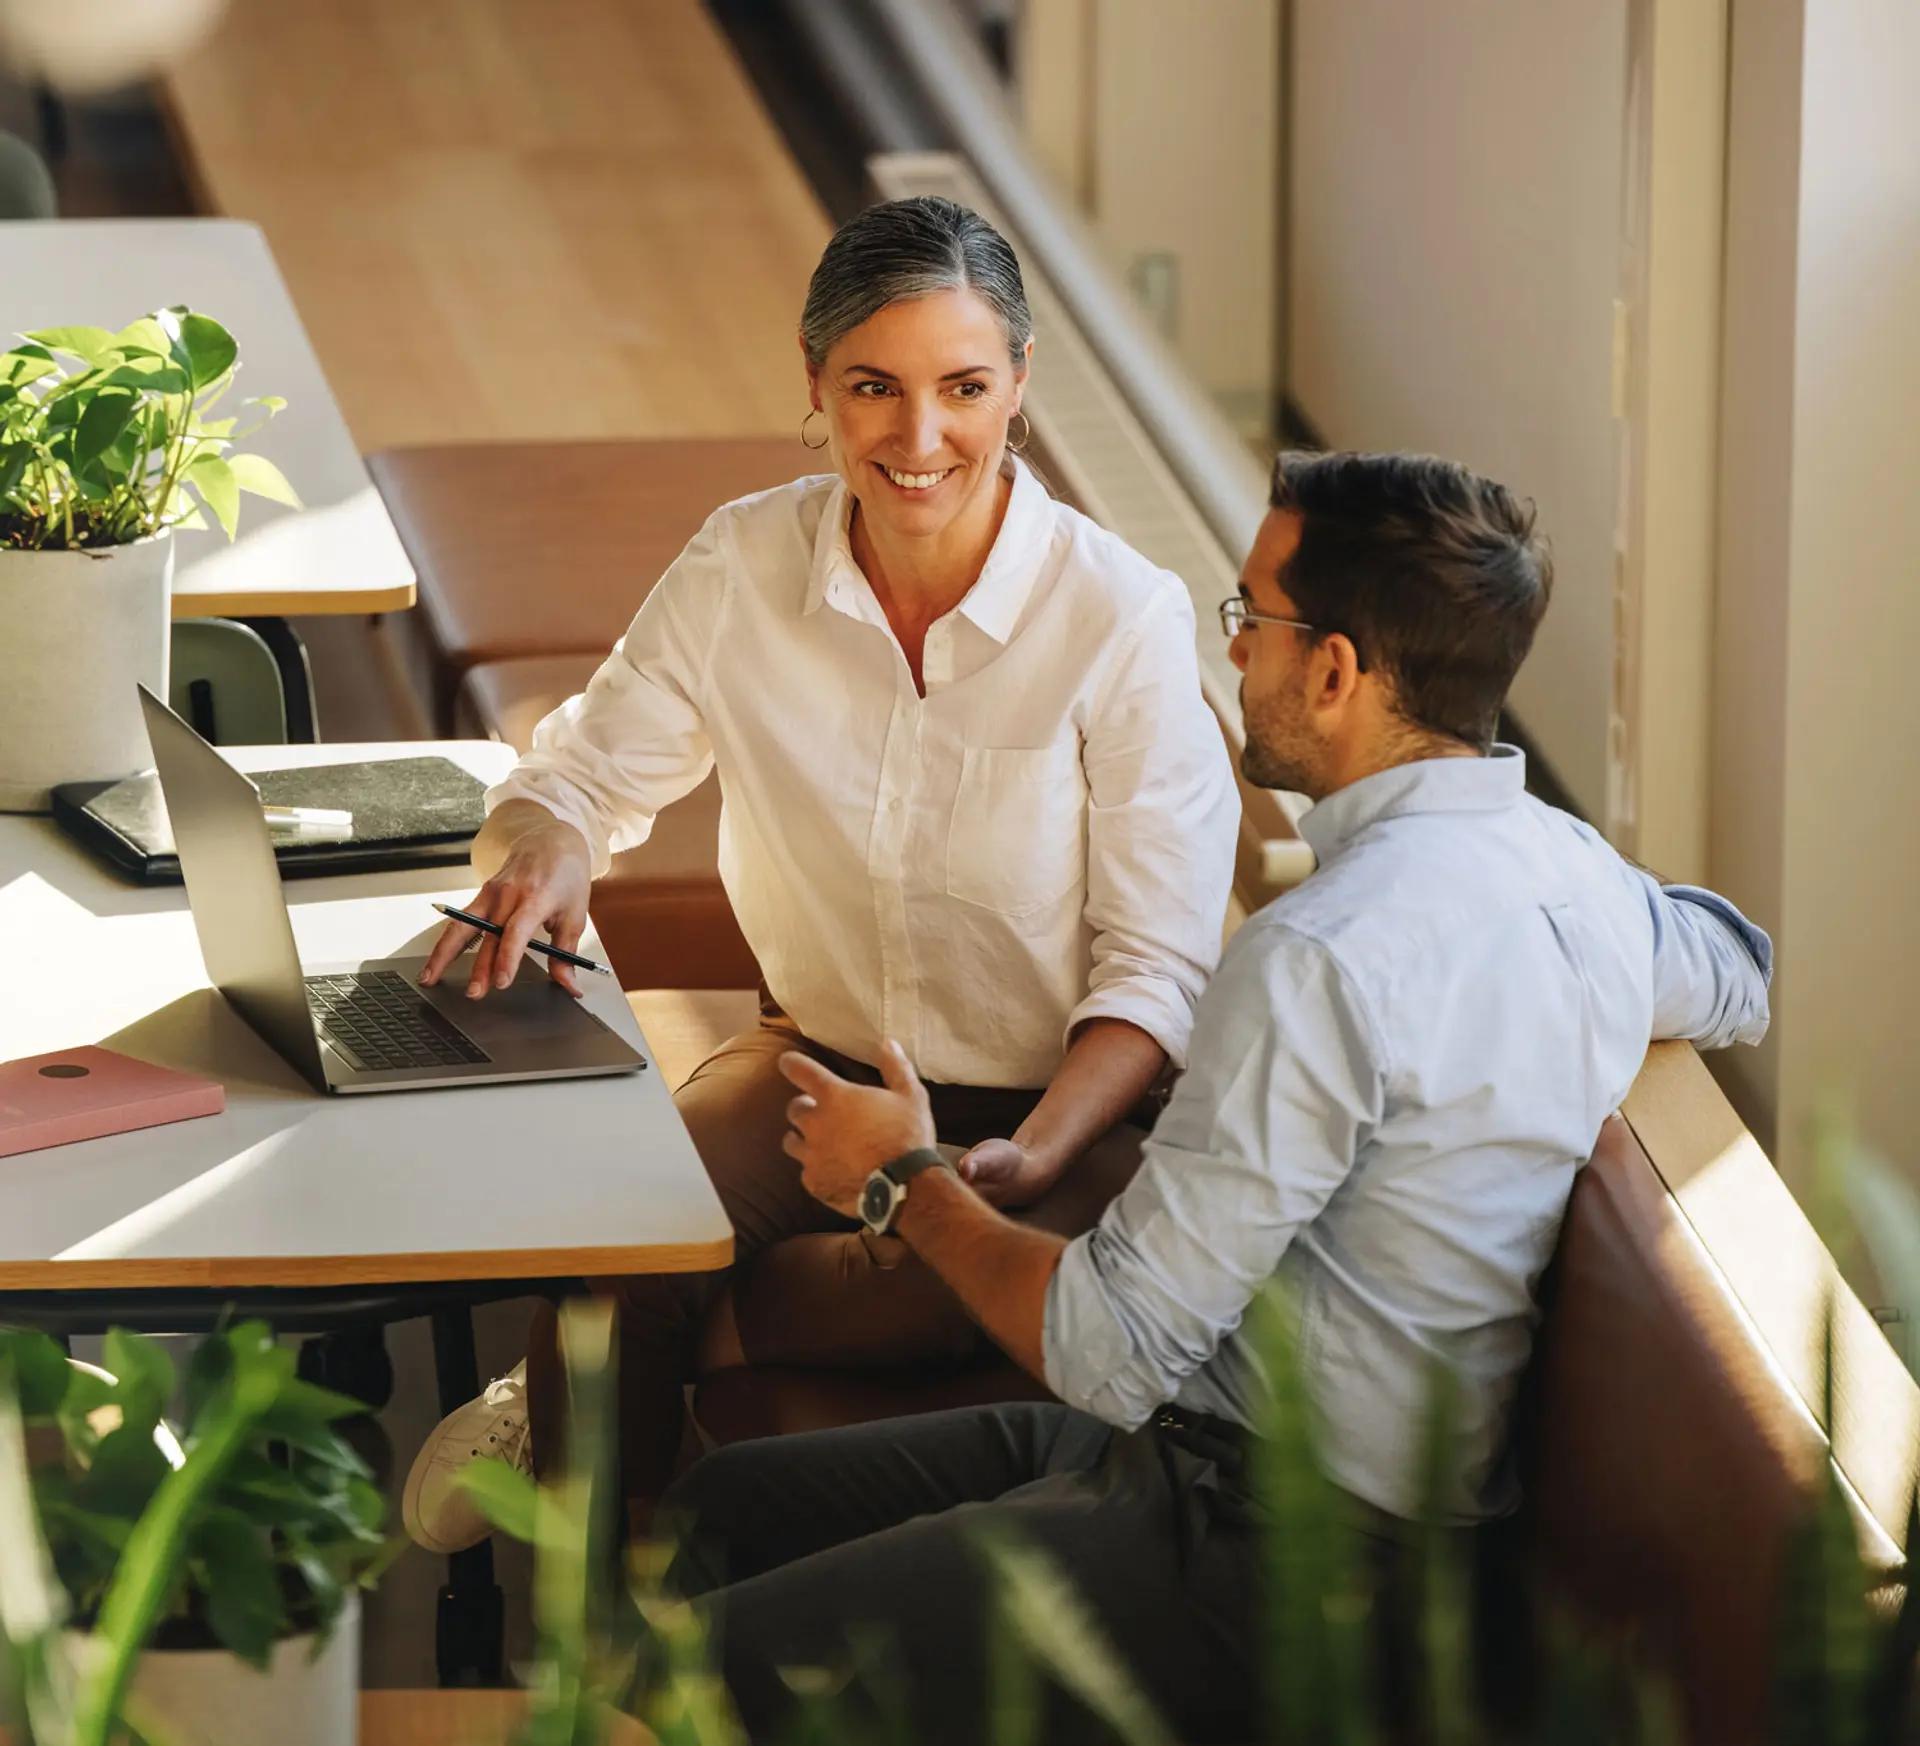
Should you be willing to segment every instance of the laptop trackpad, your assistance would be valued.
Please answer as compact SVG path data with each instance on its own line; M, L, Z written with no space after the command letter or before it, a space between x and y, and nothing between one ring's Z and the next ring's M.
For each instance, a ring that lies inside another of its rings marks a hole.
M631 1058L633 1049L551 980L544 969L530 958L524 960L513 985L506 990L492 989L481 1001L465 996L467 963L457 959L443 982L431 988L417 987L425 956L368 961L355 967L363 972L377 969L397 971L427 1001L461 1029L498 1064L542 1056L551 1048L558 1060L576 1057L585 1045L588 1060Z

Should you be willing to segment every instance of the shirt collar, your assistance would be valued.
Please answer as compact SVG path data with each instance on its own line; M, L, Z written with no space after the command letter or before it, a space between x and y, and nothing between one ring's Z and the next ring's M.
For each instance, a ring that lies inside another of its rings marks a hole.
M988 636L1003 644L1008 640L1031 595L1049 548L1051 497L1026 465L1016 459L1008 505L986 563L958 610ZM857 616L867 616L855 602L871 599L871 590L852 555L849 534L854 500L843 479L836 481L817 530L803 613L808 615L829 602Z
M1371 824L1407 814L1498 811L1513 805L1525 791L1525 757L1516 746L1496 743L1489 756L1423 759L1396 765L1347 785L1313 805L1300 820L1299 829L1322 866Z

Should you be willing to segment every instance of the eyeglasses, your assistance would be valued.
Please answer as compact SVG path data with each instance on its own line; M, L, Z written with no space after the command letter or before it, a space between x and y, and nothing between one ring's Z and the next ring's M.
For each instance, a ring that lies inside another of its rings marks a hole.
M1248 625L1268 624L1295 628L1315 633L1320 627L1305 621L1257 612L1244 597L1235 596L1222 601L1219 605L1220 622L1224 634L1231 638Z
M1257 612L1244 597L1234 596L1221 602L1218 609L1223 632L1230 640L1248 625L1273 625L1293 628L1318 635L1331 634L1331 628L1292 618ZM1355 645L1356 670L1363 673L1368 672L1368 663Z

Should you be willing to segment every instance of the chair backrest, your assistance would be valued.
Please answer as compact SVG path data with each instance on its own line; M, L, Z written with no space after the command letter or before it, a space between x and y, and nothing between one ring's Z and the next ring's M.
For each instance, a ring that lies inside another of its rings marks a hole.
M223 619L188 619L175 622L171 637L169 705L213 745L284 744L288 737L287 703L278 662L266 641L247 625Z
M54 219L57 215L56 193L50 172L36 151L26 141L0 130L0 220L33 219Z
M1591 1622L1634 1635L1678 1684L1693 1743L1762 1739L1772 1673L1777 1664L1786 1551L1793 1531L1805 1519L1828 1456L1828 1444L1805 1401L1775 1359L1625 1118L1615 1115L1578 1178L1544 1294L1544 1317L1517 1427L1529 1538L1546 1584Z

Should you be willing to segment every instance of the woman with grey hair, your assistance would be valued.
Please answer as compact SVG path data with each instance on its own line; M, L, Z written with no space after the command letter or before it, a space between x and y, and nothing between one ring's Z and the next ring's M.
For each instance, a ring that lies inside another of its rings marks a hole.
M945 1289L874 1222L866 1233L808 1197L783 1146L790 1089L776 1064L792 1048L867 1080L892 1037L929 1082L944 1151L975 1191L1018 1216L1071 1235L1091 1226L1137 1165L1141 1129L1127 1120L1166 1068L1183 1064L1194 1003L1218 956L1238 812L1223 740L1199 693L1192 606L1183 584L1050 495L1019 457L1033 339L1018 260L989 223L953 202L920 197L872 207L833 236L812 279L799 330L809 404L801 435L830 470L719 508L659 582L585 692L547 717L513 774L495 790L472 858L488 880L470 907L505 930L482 941L466 977L472 996L509 983L536 929L572 948L585 928L590 880L715 766L723 794L721 877L766 983L763 1023L722 1045L674 1100L735 1227L737 1263L806 1233L840 1249L830 1289L784 1294L774 1267L730 1297L725 1272L593 1282L619 1300L621 1477L640 1516L666 1485L681 1442L684 1386L702 1366L754 1363L900 1364L968 1351L977 1336ZM548 1316L526 1365L444 1421L413 1466L403 1510L415 1539L444 1553L486 1531L454 1476L476 1451L523 1460L550 1448L562 1390ZM474 934L456 922L440 938L422 979L444 974ZM552 977L572 991L573 971L548 959Z

